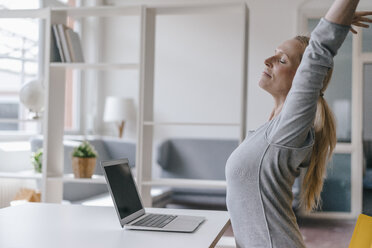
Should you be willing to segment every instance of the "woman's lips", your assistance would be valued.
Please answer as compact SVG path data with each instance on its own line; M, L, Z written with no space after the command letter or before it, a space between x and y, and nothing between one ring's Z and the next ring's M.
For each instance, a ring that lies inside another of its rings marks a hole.
M272 77L268 72L264 71L263 70L262 74L270 78Z

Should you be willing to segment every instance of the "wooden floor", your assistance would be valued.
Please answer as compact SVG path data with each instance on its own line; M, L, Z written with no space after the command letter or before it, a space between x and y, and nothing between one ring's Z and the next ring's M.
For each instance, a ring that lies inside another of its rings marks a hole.
M305 243L307 248L347 248L351 239L356 222L356 220L312 220L308 219L306 220L298 220L301 232L304 238Z
M355 224L356 221L344 220L346 221L315 220L306 219L308 220L298 220L300 228L302 234L307 248L347 248L351 239ZM233 236L232 228L231 227L225 232L224 236Z

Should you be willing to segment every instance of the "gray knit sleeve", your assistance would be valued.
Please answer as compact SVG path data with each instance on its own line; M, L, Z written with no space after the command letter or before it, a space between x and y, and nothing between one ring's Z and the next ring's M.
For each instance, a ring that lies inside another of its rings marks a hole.
M292 87L287 96L281 112L272 122L266 134L269 141L271 143L293 147L302 147L305 143L307 139L315 117L318 98L323 85L323 80L329 69L333 67L333 59L346 37L349 31L350 26L341 25L332 23L322 18L319 23L312 33L309 45L305 51L300 65L293 80Z

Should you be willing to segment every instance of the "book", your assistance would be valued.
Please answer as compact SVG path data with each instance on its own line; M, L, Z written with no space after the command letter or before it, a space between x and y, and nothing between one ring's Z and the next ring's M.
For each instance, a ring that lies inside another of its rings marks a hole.
M52 29L53 35L52 34L51 55L51 62L75 62L80 63L84 62L84 58L81 44L79 34L70 28L63 24L56 24L52 25Z
M73 30L69 28L65 30L66 38L67 38L67 42L71 57L72 62L80 62L80 63L84 62L84 60L83 53L79 36L79 34L73 31Z
M61 45L65 61L69 63L72 62L70 52L68 46L67 39L65 34L65 30L69 28L65 25L63 24L59 24L57 25L59 37L61 42Z
M56 25L52 25L52 31L53 35L51 35L52 40L50 57L50 61L53 62L65 62L64 56L63 53L58 32L57 27Z

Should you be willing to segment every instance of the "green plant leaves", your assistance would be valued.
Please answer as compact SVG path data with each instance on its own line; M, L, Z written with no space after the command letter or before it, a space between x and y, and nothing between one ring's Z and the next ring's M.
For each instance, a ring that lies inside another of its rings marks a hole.
M87 141L83 141L82 144L74 148L72 155L73 157L88 158L92 158L97 157L97 153L93 146Z
M37 152L32 153L31 158L31 162L34 167L34 170L39 173L43 172L42 171L42 158L43 152L42 148L41 148L36 151Z

